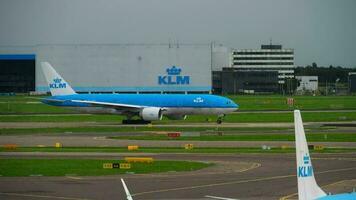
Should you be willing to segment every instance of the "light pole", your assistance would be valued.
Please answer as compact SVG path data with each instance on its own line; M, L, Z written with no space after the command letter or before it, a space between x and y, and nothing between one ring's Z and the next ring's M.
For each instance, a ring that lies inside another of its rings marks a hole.
M335 94L337 94L337 84L340 80L338 77L335 82Z

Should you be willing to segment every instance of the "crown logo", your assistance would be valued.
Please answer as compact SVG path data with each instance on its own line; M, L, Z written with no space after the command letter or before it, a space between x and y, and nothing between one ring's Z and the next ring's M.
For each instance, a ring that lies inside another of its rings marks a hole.
M205 101L200 97L198 97L194 99L193 102L197 103L201 103Z
M167 68L166 73L167 71L168 75L179 75L181 73L181 69L176 67L177 66L172 66L171 68Z
M303 157L304 164L309 164L310 158L307 154Z
M58 78L56 78L52 80L54 81L52 82L57 83L61 83L62 79Z

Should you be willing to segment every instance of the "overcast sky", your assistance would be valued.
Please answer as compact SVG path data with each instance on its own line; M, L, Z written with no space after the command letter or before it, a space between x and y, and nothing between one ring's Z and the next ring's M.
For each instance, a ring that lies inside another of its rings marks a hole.
M213 0L0 0L0 45L66 44L127 43L166 43L170 40L177 40L183 43L209 43L213 41L235 49L247 49L260 48L261 43L268 43L271 37L275 43L282 44L285 48L295 48L295 65L306 65L315 62L319 65L339 65L349 67L356 67L356 0Z

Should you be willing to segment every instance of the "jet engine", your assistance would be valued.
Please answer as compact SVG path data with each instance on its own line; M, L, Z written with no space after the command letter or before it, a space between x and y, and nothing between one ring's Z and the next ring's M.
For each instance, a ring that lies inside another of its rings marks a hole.
M140 117L141 116L143 120L148 121L152 121L161 120L162 118L162 109L157 107L146 107L148 108L143 108L140 113Z

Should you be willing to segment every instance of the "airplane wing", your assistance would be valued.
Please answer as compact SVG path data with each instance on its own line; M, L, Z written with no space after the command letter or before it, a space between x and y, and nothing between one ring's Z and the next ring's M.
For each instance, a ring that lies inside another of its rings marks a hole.
M213 199L224 200L238 200L240 199L227 198L214 196L206 195L205 197Z
M53 99L45 98L40 99L43 101L52 102L56 102L61 103L67 101L65 100Z
M144 106L140 106L127 104L120 104L116 103L102 102L95 101L77 100L70 100L73 102L80 103L84 103L89 104L93 106L98 106L114 108L118 110L134 110L138 111L140 109L144 108Z
M62 100L49 98L39 97L24 97L27 99L32 99L40 101L56 102L63 102L67 100Z
M126 185L124 180L121 178L121 181L124 188L126 194L127 200L133 200L133 199Z

